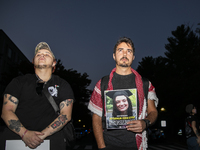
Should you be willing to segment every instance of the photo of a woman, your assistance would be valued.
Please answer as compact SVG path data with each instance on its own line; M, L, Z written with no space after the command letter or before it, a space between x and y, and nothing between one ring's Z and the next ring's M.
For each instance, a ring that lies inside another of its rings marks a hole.
M125 91L116 91L113 96L113 117L118 117L119 115L123 115L132 116L133 114L132 109L132 105L131 101L128 96L128 93Z
M106 125L107 129L126 129L127 122L132 120L136 120L137 118L137 93L136 89L121 89L119 90L109 90L105 92L106 100L105 98L106 112Z

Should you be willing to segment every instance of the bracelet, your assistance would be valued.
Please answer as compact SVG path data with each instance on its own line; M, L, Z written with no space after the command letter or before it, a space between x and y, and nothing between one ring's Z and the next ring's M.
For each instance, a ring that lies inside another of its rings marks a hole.
M146 128L144 129L147 129L151 124L151 122L147 119L142 119L146 124Z
M26 130L23 134L21 138L23 139L24 136L28 130L26 128Z

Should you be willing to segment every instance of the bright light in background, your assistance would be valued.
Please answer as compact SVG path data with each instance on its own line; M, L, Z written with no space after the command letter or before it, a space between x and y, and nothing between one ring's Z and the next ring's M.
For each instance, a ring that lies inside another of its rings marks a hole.
M166 127L166 120L161 120L161 127Z
M85 125L82 126L85 127Z
M164 111L165 111L165 108L163 107L159 110Z
M78 120L78 122L81 122L81 120Z

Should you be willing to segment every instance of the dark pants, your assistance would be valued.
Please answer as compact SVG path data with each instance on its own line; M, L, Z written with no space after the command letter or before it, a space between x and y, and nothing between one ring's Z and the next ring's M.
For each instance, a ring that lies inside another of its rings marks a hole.
M193 137L195 136L188 138L187 141L188 150L200 150L200 147L198 143L197 142L197 137Z

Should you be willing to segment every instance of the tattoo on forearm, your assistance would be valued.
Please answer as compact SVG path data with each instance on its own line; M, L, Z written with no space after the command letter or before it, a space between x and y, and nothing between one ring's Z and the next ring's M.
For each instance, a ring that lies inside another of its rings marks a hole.
M60 111L64 106L65 104L62 102L60 104Z
M58 129L52 132L50 132L50 135L54 134L56 132L61 130L62 128L63 127L58 127L60 128L56 128Z
M7 101L2 104L4 105L8 104L7 103Z
M4 97L7 98L7 94L4 94Z
M8 120L9 126L8 127L12 130L16 130L14 131L18 132L22 129L20 128L23 127L20 121L18 120Z
M16 99L15 101L12 97L14 96L10 96L8 99L8 100L17 105L18 104L18 100Z
M54 129L57 128L61 125L65 123L67 119L67 116L65 115L61 115L63 116L59 116L57 121L56 121L50 126Z

